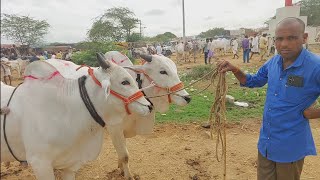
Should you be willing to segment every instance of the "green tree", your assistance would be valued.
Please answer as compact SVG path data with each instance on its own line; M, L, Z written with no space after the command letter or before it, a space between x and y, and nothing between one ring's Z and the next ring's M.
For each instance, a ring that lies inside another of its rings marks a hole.
M96 20L93 24L91 28L87 33L90 40L95 41L115 41L128 40L132 33L132 30L137 27L137 22L139 21L135 16L135 15L132 11L125 7L116 7L114 8L108 9L104 14L96 18Z
M74 47L77 49L81 49L81 51L77 52L74 53L71 60L77 64L85 64L91 66L98 66L98 64L96 60L96 53L98 52L105 53L109 51L123 51L123 48L120 48L113 43L109 42L80 42Z
M23 45L35 45L40 42L43 37L48 33L48 30L50 26L45 20L37 20L32 18L28 16L20 16L13 14L2 14L1 17L1 33L7 38L20 43Z
M320 0L302 0L301 3L301 10L300 14L303 16L308 16L307 25L312 26L320 26Z
M142 40L142 38L140 34L141 33L133 33L128 37L127 42L136 42Z
M150 37L150 41L155 42L166 42L171 40L172 39L177 37L177 36L170 32L166 32L162 34L159 34L151 38Z
M204 32L201 32L199 35L199 37L203 38L210 37L218 36L227 35L227 33L225 29L223 28L213 28L211 29L210 29Z

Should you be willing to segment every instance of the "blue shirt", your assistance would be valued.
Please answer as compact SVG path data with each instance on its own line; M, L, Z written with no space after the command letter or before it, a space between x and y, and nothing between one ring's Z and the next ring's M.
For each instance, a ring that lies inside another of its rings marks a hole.
M246 84L242 86L253 88L254 87L261 87L268 83L267 94L264 109L262 125L260 131L260 135L258 143L258 149L261 154L268 159L277 162L284 163L293 162L301 159L308 155L316 155L316 150L308 120L303 115L303 111L315 102L320 94L320 57L312 53L305 49L303 49L298 57L293 64L292 64L283 71L283 60L280 55L276 55L264 64L255 75L246 74ZM288 84L288 76L291 75L303 78L303 87L298 87Z

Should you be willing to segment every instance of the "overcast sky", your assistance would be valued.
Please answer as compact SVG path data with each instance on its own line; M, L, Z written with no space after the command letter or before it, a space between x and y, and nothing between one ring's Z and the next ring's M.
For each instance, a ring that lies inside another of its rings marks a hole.
M51 25L49 33L45 38L45 42L76 42L85 40L87 31L91 27L94 18L102 14L108 9L114 7L127 7L134 12L137 18L141 19L144 27L142 35L151 36L170 31L178 36L182 36L182 0L88 0L1 0L1 13L24 15L28 15L36 19L44 19ZM263 26L264 21L270 17L275 15L276 9L284 6L284 0L185 0L186 28L186 35L196 35L211 28L218 27L223 27L227 29L236 29L242 27L254 28ZM7 43L9 42L1 37L2 43ZM294 3L299 0L293 0Z

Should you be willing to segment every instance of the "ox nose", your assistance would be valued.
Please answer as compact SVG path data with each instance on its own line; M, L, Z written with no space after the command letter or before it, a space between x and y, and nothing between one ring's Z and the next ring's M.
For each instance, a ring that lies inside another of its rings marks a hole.
M191 97L189 96L184 96L183 98L185 99L188 104L191 100Z
M150 114L153 109L153 106L152 105L148 105L149 110Z

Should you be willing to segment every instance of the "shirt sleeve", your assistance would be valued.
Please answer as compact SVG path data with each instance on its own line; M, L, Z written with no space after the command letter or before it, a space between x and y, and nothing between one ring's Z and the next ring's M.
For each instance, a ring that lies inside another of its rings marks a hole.
M268 81L268 67L270 63L270 60L269 60L260 68L256 74L246 74L246 82L245 84L241 84L241 86L246 87L252 88L257 87L261 87L265 85Z

